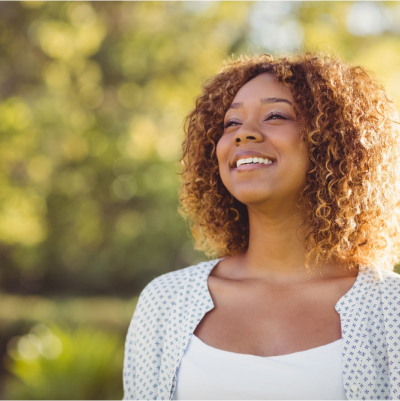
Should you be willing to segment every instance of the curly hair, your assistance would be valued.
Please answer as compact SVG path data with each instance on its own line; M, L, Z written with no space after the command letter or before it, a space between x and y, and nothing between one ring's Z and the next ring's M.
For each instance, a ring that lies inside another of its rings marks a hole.
M301 194L298 205L305 222L306 234L306 267L311 261L343 260L349 268L368 266L390 270L398 262L400 237L399 214L400 192L398 186L400 166L400 141L398 115L389 96L373 75L360 66L352 66L335 57L310 53L275 59L267 54L254 57L242 56L224 65L219 73L205 81L202 87L202 93L196 100L194 109L186 117L184 123L185 138L183 144L181 187L180 192L181 214L189 220L197 248L217 257L233 256L247 250L249 239L249 225L247 207L228 192L220 177L215 147L223 133L224 116L239 89L247 82L264 72L272 73L278 81L289 87L294 97L296 114L299 118L302 142L307 149L311 167L307 174L307 183Z

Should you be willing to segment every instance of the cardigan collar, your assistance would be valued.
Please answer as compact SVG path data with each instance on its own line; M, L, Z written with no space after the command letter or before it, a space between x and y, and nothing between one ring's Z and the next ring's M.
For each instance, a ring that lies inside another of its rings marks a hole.
M340 314L352 310L358 302L362 299L364 294L371 285L371 281L375 279L377 274L372 267L362 266L352 287L338 301L335 306L336 311ZM195 291L195 299L197 297L198 305L203 307L206 311L204 313L208 312L214 308L214 304L211 297L207 283L209 275L218 262L225 258L220 258L207 262L205 265L201 264L197 266L194 273L197 277L196 280L204 291Z
M371 282L375 279L376 275L375 270L371 267L361 266L355 282L348 292L342 296L336 304L335 308L340 315L344 314L350 311L360 302L365 299L365 295L367 291L371 286Z

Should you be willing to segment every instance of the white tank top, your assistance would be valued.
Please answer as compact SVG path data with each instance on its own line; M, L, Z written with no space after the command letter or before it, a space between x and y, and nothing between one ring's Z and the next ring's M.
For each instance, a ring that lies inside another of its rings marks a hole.
M212 347L206 344L193 334L186 349L178 371L175 391L173 400L321 400L347 400L343 385L342 368L342 339L326 345L304 351L279 356L265 357L229 352Z

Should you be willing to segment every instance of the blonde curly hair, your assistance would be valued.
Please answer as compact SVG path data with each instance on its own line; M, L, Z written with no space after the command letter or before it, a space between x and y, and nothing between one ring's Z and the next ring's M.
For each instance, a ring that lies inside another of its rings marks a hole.
M398 205L400 194L398 186L400 167L400 133L397 113L388 95L376 79L362 67L350 65L330 56L306 53L275 59L269 55L250 57L243 56L224 65L221 71L203 84L202 93L196 100L194 109L187 116L184 123L185 137L181 162L183 166L180 194L180 211L190 222L197 249L204 250L208 256L224 257L239 254L247 249L249 240L249 225L247 207L231 195L221 181L215 147L223 133L224 116L239 89L246 83L261 73L273 73L276 79L289 87L294 97L296 114L300 119L300 133L308 152L311 167L307 175L307 182L299 201L306 228L306 264L333 259L344 261L349 268L368 266L390 270L398 262L400 238Z

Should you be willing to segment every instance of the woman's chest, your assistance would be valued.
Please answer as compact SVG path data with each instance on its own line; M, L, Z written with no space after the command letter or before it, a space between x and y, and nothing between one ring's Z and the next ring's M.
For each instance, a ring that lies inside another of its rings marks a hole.
M221 289L218 285L214 286L210 280L210 293L214 302L214 308L205 315L193 333L205 343L212 347L231 352L268 357L288 354L314 348L331 343L341 338L341 326L340 317L335 308L337 294L333 291L329 292L326 287L324 295L321 299L321 289L315 288L313 295L306 288L296 291L265 291L261 288L228 287Z

